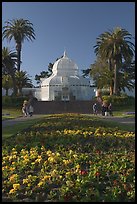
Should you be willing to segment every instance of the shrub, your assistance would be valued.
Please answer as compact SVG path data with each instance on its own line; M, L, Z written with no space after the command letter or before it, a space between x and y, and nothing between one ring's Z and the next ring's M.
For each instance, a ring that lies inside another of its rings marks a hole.
M123 96L125 95L121 96L114 96L116 95L110 96L104 95L103 97L102 95L103 102L104 100L108 102L108 103L112 103L114 107L115 106L122 106L120 105L124 106L122 105L126 106L135 105L135 101L134 97L130 96Z
M23 101L29 99L26 97L22 96L18 97L12 96L3 96L2 99L2 106L5 107L21 107L23 103Z

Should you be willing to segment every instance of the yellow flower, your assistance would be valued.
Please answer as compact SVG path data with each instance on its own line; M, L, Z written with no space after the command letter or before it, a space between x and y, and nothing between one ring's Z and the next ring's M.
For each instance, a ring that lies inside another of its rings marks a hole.
M25 155L24 158L24 160L29 158L28 155Z
M29 173L28 178L31 179L32 177L31 173L30 175Z
M15 167L10 167L10 171L14 171L15 169Z
M63 160L63 163L66 165L70 163L72 161L68 160Z
M28 183L28 179L23 179L23 184L27 184Z
M26 185L29 187L32 185L29 183Z
M12 147L12 151L15 151L17 149L13 148Z
M77 156L75 153L73 156L76 160Z
M74 150L69 150L69 154L72 155L73 151Z
M56 155L58 158L60 155L60 153L57 152Z
M52 153L52 151L48 150L47 152L48 153L46 154L50 156Z
M48 160L49 162L54 163L56 161L54 157L49 157Z
M54 169L51 173L51 177L52 175L53 177L57 175L58 171L57 173L57 170Z
M13 184L13 188L16 190L19 190L20 188L20 184Z
M38 188L39 187L43 186L43 182L41 180L38 184Z
M14 175L11 175L9 179L10 181L11 182L15 182L18 177L18 175L16 174L12 174Z
M9 193L10 194L11 194L15 193L15 189L11 189Z
M47 176L44 176L42 180L44 181L51 178L51 176L49 175L45 175Z
M78 165L80 164L76 165L76 169L80 169L80 165Z
M71 175L71 172L66 172L66 176L69 175L67 176Z
M45 147L42 145L41 150L44 151L45 151Z
M35 163L40 163L41 161L41 159L37 159L36 158Z
M24 164L25 164L29 163L29 159L26 159L22 161L23 163Z

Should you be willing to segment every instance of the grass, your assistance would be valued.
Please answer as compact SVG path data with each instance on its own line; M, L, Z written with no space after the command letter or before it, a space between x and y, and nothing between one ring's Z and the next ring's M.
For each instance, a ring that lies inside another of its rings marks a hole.
M105 121L107 125L108 123L108 126L115 127L117 127L122 130L129 131L135 131L135 125L133 124L125 124L127 125L114 121Z
M36 123L41 119L31 119L33 120L22 121L22 123L16 124L15 123L14 128L9 126L10 127L6 126L8 127L2 129L2 136L6 138L11 136L19 132L20 131L29 127L35 123ZM8 113L11 115L3 116L2 115L2 120L4 120L13 119L21 116L22 114L21 110L18 108L4 108L3 106L2 110L2 114L6 114ZM107 124L113 127L119 127L121 129L129 131L135 131L135 125L133 124L122 124L118 122L114 121L106 121L105 120L106 124ZM113 114L115 116L117 116L125 118L134 117L134 115L127 115L124 113L128 112L132 112L136 109L135 108L134 106L130 107L122 108L122 110L118 111L114 111ZM98 120L102 120L101 119L98 118ZM105 122L104 121L104 120L101 121ZM46 114L45 117L47 116ZM92 117L94 117L93 115ZM41 115L40 116L41 118Z
M22 113L21 109L17 108L11 108L13 107L5 108L3 106L2 110L2 120L11 119L16 118L22 115ZM8 115L3 115L4 114L10 114Z
M33 120L33 118L26 121L23 121L20 123L14 125L14 129L13 126L7 126L2 128L2 137L5 138L11 137L13 135L17 134L17 133L26 129L39 122L42 121L42 118L37 118L39 119L34 118ZM135 125L133 124L122 124L118 122L114 121L107 121L103 119L99 118L95 116L92 116L92 118L96 121L100 121L102 125L104 124L109 127L117 127L122 130L129 131L135 131ZM53 115L46 115L43 117L47 118ZM91 118L91 116L84 116L87 117Z
M117 107L115 107L113 114L114 112L114 116L130 117L133 117L133 115L128 115L125 113L130 112L135 112L135 106L131 105L133 106L128 106L124 107L126 106L121 107L123 106Z
M10 136L14 135L23 130L26 131L24 130L31 126L35 124L41 120L41 118L37 118L39 119L33 119L25 121L20 122L22 123L14 124L14 129L13 126L7 126L2 128L2 137L5 138L12 137Z

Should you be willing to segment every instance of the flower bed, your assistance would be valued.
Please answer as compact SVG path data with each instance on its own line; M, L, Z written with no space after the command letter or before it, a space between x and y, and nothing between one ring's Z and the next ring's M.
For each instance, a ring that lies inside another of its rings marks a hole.
M133 132L122 131L117 128L108 127L108 122L107 126L103 123L94 119L75 114L65 114L61 115L53 115L50 117L33 126L24 132L19 133L12 138L3 140L3 149L2 154L3 158L2 165L2 180L3 184L2 188L3 198L10 199L13 201L32 201L36 202L43 201L52 201L56 202L60 201L65 202L69 201L80 202L131 202L135 200L135 156L134 152L135 144L135 136Z

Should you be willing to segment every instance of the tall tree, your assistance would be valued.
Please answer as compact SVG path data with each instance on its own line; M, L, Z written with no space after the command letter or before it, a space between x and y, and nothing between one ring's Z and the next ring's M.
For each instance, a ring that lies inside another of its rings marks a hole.
M14 39L15 43L16 43L17 57L17 70L20 71L21 58L21 54L22 44L24 41L25 40L31 40L35 39L35 35L33 27L33 25L29 20L25 20L21 18L22 19L16 19L10 20L5 22L5 24L7 25L3 26L3 31L2 35L4 40L5 38L10 41L12 40L10 39Z
M107 32L105 32L102 34L97 38L97 44L94 46L96 55L99 55L107 61L109 62L109 68L110 70L114 70L114 94L116 94L118 93L117 78L118 73L121 66L124 61L127 62L131 62L133 58L134 54L134 44L130 41L132 36L127 30L117 27L111 31Z
M26 71L16 71L15 74L16 81L16 85L18 90L18 95L22 95L22 88L24 87L28 87L29 88L33 87L32 81L31 80L28 76Z
M17 93L16 82L15 78L16 64L17 60L17 56L16 52L14 52L10 50L8 49L10 48L4 47L3 46L2 53L2 75L9 74L11 76L13 83L13 95L16 95Z

